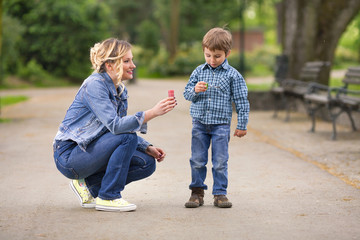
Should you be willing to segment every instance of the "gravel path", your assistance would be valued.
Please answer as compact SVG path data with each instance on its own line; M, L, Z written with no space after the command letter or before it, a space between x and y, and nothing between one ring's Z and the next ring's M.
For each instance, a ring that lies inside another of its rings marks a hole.
M286 123L279 119L271 118L272 112L255 111L250 114L248 135L243 139L231 138L230 147L228 198L233 202L233 209L217 209L212 204L211 188L212 184L211 163L209 163L207 183L209 188L205 195L205 205L197 209L185 209L184 204L190 195L188 188L190 177L189 157L190 153L191 121L189 114L189 103L181 97L185 81L145 80L129 86L129 114L152 107L159 100L167 96L167 89L174 89L179 104L173 112L149 122L149 133L144 137L155 145L163 147L167 152L167 158L157 166L157 171L147 179L128 185L123 193L125 199L138 205L136 212L124 213L109 213L81 208L68 186L69 181L58 172L53 162L51 144L58 127L78 88L66 88L1 91L0 96L21 94L31 96L30 100L2 109L1 116L13 119L10 123L0 123L0 190L2 197L0 208L0 239L167 239L271 239L360 239L360 132L352 133L348 127L339 127L338 141L330 141L331 123L318 122L316 134L306 132L310 127L310 120L304 114L293 114L290 122Z

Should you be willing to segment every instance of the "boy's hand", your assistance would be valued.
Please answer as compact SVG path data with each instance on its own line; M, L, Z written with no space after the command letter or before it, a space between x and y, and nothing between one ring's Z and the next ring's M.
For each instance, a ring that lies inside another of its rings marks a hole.
M204 92L207 90L207 83L203 81L201 81L197 83L195 87L195 93Z
M245 136L247 134L247 130L242 130L236 129L234 135L235 136L240 138Z

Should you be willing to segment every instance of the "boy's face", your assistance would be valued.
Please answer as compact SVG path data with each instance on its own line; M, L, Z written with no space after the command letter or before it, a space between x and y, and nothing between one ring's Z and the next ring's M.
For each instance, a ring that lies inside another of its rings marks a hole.
M222 64L225 60L227 56L228 56L230 52L226 55L224 50L218 50L212 51L205 47L204 50L204 56L206 61L211 67L215 68Z

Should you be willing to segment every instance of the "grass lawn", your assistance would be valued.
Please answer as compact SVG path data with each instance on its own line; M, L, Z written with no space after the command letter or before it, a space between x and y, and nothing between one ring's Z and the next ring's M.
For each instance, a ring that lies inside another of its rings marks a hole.
M0 123L10 122L11 121L10 119L2 118L1 115L1 109L6 106L14 104L28 100L28 97L26 96L2 96L4 97L0 97Z

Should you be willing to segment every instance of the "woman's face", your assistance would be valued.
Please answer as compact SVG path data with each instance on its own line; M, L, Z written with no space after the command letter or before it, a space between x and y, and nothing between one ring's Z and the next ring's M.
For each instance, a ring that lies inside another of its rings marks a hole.
M132 52L130 49L123 57L123 74L121 79L124 80L129 80L133 78L133 72L136 67L133 61L133 57Z

